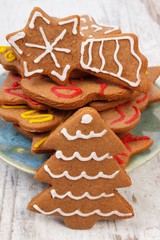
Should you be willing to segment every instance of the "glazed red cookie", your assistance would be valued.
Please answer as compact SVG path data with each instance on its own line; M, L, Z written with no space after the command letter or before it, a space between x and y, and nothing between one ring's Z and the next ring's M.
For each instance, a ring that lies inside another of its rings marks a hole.
M9 72L7 76L2 85L0 92L0 104L15 105L26 104L30 106L31 108L36 109L42 110L49 109L49 107L45 105L41 104L26 96L23 92L21 86L21 76L12 72ZM29 81L29 79L26 79L26 81Z
M112 101L106 101L98 100L90 102L89 101L89 106L92 107L98 111L98 112L107 110L113 108L117 107L118 106L128 102L129 101L133 99L140 94L138 93L140 92L134 91L135 92L131 95L130 96L130 97L124 99Z
M150 87L147 81L145 73L147 68L147 59L139 52L138 45L138 40L135 34L117 34L110 36L100 36L96 38L87 38L80 35L80 17L76 15L62 19L54 18L49 16L39 8L34 8L24 29L22 30L8 35L7 39L15 53L21 64L21 72L23 77L27 77L44 74L48 76L60 85L65 85L69 78L71 72L76 69L87 72L109 81L117 83L142 92L148 92Z
M123 153L126 149L120 139L106 126L98 113L92 108L82 108L76 112L73 116L51 133L47 139L45 145L49 145L56 150L55 154L38 169L35 178L36 180L46 182L51 186L37 196L29 203L28 208L32 211L46 215L52 215L62 217L66 225L71 228L82 229L86 229L91 228L99 219L120 219L132 217L134 215L132 207L127 202L115 189L116 188L126 187L131 185L130 179L122 168L115 156Z
M135 94L132 90L125 88L113 83L107 82L101 79L89 76L85 78L75 79L70 79L66 86L60 86L55 83L50 79L46 77L39 76L31 78L29 81L22 79L21 84L24 93L29 97L43 104L45 104L51 107L61 109L75 109L83 106L89 102L97 99L116 100L124 99L135 96Z
M64 111L56 110L50 110L46 111L38 110L34 110L24 105L9 106L1 105L0 110L0 118L1 118L9 122L12 122L13 124L17 124L25 130L27 131L34 132L45 132L50 130L57 126L60 123L64 116Z
M130 154L130 157L134 155L138 154L145 151L151 147L153 143L153 140L147 136L140 136L142 137L132 135L131 133L128 133L123 136L122 138L120 134L117 135L120 137L120 138L122 142L123 142Z
M148 104L158 101L159 101L159 91L153 84L156 80L160 74L160 68L159 66L157 67L148 67L147 72L147 78L151 86L151 88L148 94L149 101ZM104 111L111 108L116 107L127 102L133 98L134 98L139 94L136 90L133 95L134 96L125 100L127 101L122 100L114 101L107 102L109 101L94 101L89 103L89 107L90 106L94 108L98 111Z

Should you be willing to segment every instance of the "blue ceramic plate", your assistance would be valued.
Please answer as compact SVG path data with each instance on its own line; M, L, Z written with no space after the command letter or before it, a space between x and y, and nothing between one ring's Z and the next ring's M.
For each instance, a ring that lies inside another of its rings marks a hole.
M8 123L0 119L0 157L1 159L15 167L31 174L35 174L37 168L45 161L49 158L49 155L43 154L38 155L32 154L30 150L31 148L31 140L23 135L13 128L11 123ZM140 166L148 161L160 151L160 103L156 103L149 106L142 114L141 119L139 123L131 132L137 136L141 136L145 135L148 136L154 140L152 147L143 153L136 155L132 157L128 166L127 167L128 172ZM7 75L0 76L0 87L6 76ZM160 83L159 86L160 88Z

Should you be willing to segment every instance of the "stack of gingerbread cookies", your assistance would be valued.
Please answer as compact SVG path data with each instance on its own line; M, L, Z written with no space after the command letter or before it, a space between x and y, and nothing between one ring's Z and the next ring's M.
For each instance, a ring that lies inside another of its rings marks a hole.
M154 84L160 73L160 67L147 67L147 60L139 51L137 37L133 34L122 34L119 28L100 25L91 17L86 15L80 17L76 15L61 19L49 16L39 8L34 8L24 29L6 36L11 47L0 47L0 62L5 69L9 71L0 91L0 117L12 123L15 128L23 134L32 139L32 145L31 152L36 153L48 153L52 155L37 171L34 179L48 183L49 187L38 195L29 203L28 208L34 212L62 217L67 227L82 229L90 228L100 219L120 219L129 218L134 215L132 207L115 189L130 186L132 182L124 170L132 156L146 150L154 143L148 136L134 136L130 132L139 122L141 118L141 112L145 110L149 104L160 101L160 91Z

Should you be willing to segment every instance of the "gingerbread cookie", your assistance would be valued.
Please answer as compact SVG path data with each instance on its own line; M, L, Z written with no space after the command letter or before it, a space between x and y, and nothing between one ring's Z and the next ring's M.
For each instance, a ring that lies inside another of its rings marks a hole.
M147 67L147 59L139 52L138 45L138 38L133 34L120 34L102 37L101 35L96 38L87 38L80 35L80 17L76 15L61 19L50 17L39 8L34 8L24 29L15 33L9 34L7 38L21 64L21 72L23 77L27 77L44 74L48 76L60 85L64 85L67 83L70 73L71 72L76 69L90 73L106 80L110 81L144 92L149 92L149 87L145 74Z
M130 97L124 99L112 101L104 101L100 100L89 102L89 106L92 107L98 111L98 112L107 110L113 108L118 107L118 106L128 102L129 101L133 99L138 95L139 95L139 92L135 91L134 92L131 96L130 94Z
M87 15L83 15L81 16L80 17L80 33L82 36L89 37L89 38L103 36L119 34L121 33L121 30L116 26L109 26L102 24L97 23L97 21L91 16Z
M31 108L36 109L42 110L49 109L49 107L45 105L41 104L26 96L23 92L21 86L21 76L12 72L9 72L6 78L3 83L2 87L0 91L0 104L17 105L24 104L28 104ZM26 79L26 81L28 80L30 79Z
M24 93L29 97L43 104L45 104L51 107L61 109L75 109L83 106L90 101L97 99L106 99L110 101L113 100L117 100L122 99L131 98L135 96L135 92L129 89L120 86L116 84L105 81L101 79L89 76L89 77L77 79L72 79L64 86L60 86L55 83L50 79L46 77L39 76L31 78L29 81L22 79L21 84Z
M32 211L46 215L55 215L63 218L66 225L71 228L82 229L87 229L92 227L99 219L120 219L132 217L134 215L132 207L127 202L115 189L116 188L126 187L131 185L130 179L114 156L125 151L125 147L117 136L106 126L97 112L92 108L82 108L75 113L72 117L56 129L48 138L46 143L52 146L57 152L39 168L35 176L36 180L49 183L51 186L38 195L29 203L28 208ZM94 152L96 148L99 152ZM114 141L114 149L112 144Z
M160 101L160 89L158 88L153 84L151 85L151 89L149 93L148 94L148 104L150 104L155 103Z
M5 46L0 46L0 65L1 63L3 67L8 71L10 71L15 72L20 74L20 64L12 50L11 47Z
M13 126L17 131L21 133L27 137L31 139L33 139L33 138L36 133L26 131L26 130L21 127L17 124L13 124ZM37 134L38 134L38 133L37 132Z
M126 133L128 134L124 134L123 138L119 133L118 135L120 138L122 142L123 142L130 154L130 157L134 155L138 154L145 151L151 147L153 143L153 140L147 136L140 136L142 137L135 136L130 133Z
M11 47L5 46L0 46L0 65L1 63L5 70L20 74L21 76L21 71L20 62L17 58L16 56L11 49ZM73 78L77 78L86 76L91 75L86 72L78 70L74 70L70 73L70 77ZM8 53L9 51L9 55Z
M56 151L51 147L50 149L50 146L44 146L44 144L47 139L52 132L55 131L56 128L53 128L50 132L44 133L40 135L41 134L37 134L33 136L33 139L31 148L31 152L37 154L46 153L50 153L52 154ZM59 125L63 124L66 120L72 116L74 112L72 111L67 111L62 120L59 124Z
M100 112L100 115L105 122L109 127L111 127L114 132L119 133L128 131L136 126L140 120L141 115L140 111L138 107L133 105L131 101L130 101L126 103L118 106L118 107Z
M153 82L151 83L155 83L156 79L160 76L160 66L154 66L152 67L148 67L147 72L147 78L150 83Z
M34 110L25 105L21 105L11 106L1 105L0 110L0 118L13 123L13 124L17 124L21 126L24 130L32 132L43 132L48 131L52 129L58 125L60 123L64 116L64 111L56 110L50 110L46 111Z
M147 72L147 78L151 86L151 88L148 94L149 101L148 103L149 105L149 102L154 102L159 101L159 93L158 89L156 89L153 85L153 84L160 74L160 67L148 67ZM126 97L126 101L122 100L114 101L107 102L109 101L94 101L89 103L89 107L90 106L94 108L98 111L104 111L108 109L116 107L127 102L132 99L132 98L128 99ZM133 97L134 98L140 93L136 91L135 91L133 95ZM154 91L155 91L155 95L154 96ZM152 88L155 88L155 90L154 89ZM151 97L151 101L150 99Z

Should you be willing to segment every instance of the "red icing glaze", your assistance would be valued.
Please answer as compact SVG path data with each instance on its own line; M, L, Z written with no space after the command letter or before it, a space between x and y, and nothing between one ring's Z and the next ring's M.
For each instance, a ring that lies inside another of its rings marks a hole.
M120 118L115 120L110 123L110 125L112 125L123 120L125 117L124 113L119 109L126 106L127 106L131 104L131 101L130 101L126 103L118 106L116 109L116 111L122 116Z
M130 89L125 86L120 86L121 89Z
M123 164L123 160L118 157L118 155L125 156L127 157L128 155L125 153L118 153L120 154L116 154L112 156L117 160L119 164Z
M71 79L69 79L70 85L74 85L76 83Z
M82 90L80 88L74 87L57 86L53 87L52 86L51 90L55 95L61 98L73 98L77 96L82 93ZM74 90L76 91L72 94L66 94L60 93L57 91L58 89L69 90Z
M15 82L13 82L12 86L15 87L19 86L19 84L16 80Z
M139 111L137 107L138 106L133 106L133 108L134 108L136 112L134 116L132 118L125 122L125 124L128 124L133 122L139 115Z
M145 140L149 140L151 139L147 136L138 137L131 134L129 134L127 135L122 138L121 139L121 140L125 145L130 152L132 152L132 151L129 145L128 144L129 142L138 141Z
M22 79L20 75L16 74L12 75L12 77L16 80L21 81L21 79Z
M31 99L26 96L26 99L33 105L39 105L39 103Z
M45 77L46 76L42 75L41 74L40 79L44 79Z
M137 100L136 103L140 103L144 101L148 98L148 94L146 93L144 97L140 99Z
M24 94L22 93L23 94L14 92L11 91L22 90L21 86L19 86L17 87L9 88L4 90L6 93L14 95L28 100L32 105L37 105L40 103L33 101L35 100L33 100L29 98Z
M101 84L100 95L103 95L104 91L105 87L106 89L107 84L99 80L101 79L98 79L100 78L96 79L96 83Z

